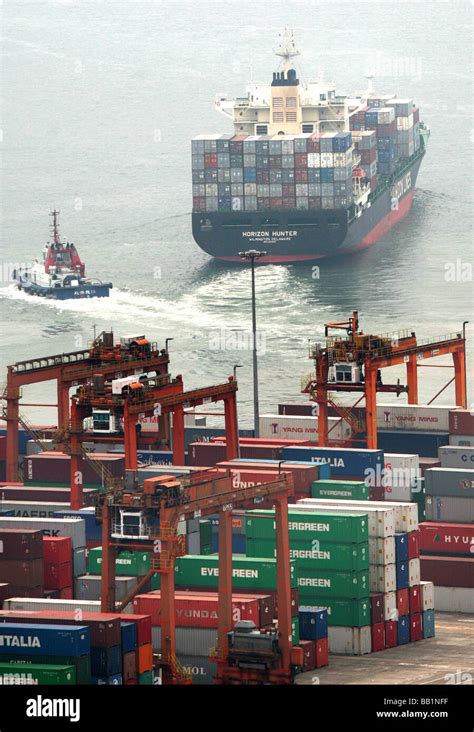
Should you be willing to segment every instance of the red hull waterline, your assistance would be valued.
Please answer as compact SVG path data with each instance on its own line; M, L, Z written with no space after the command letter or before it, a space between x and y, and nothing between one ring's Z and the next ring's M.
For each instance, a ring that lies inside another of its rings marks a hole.
M355 246L348 249L341 249L335 252L333 256L338 256L350 254L367 248L373 245L378 241L398 223L404 219L410 211L415 190L411 190L400 202L398 209L392 211L380 220L372 230L366 234L360 242ZM260 263L286 263L307 261L328 258L326 255L303 255L267 256L260 259ZM220 256L219 259L223 261L236 262L242 262L241 257L225 256Z

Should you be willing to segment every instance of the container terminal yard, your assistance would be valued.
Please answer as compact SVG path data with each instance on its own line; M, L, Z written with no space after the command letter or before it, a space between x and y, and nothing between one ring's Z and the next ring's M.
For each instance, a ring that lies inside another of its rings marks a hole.
M38 356L8 366L2 397L0 516L0 637L0 668L3 684L134 685L217 685L412 684L467 683L474 669L467 650L474 642L474 414L467 408L464 330L429 341L411 331L371 335L355 311L344 321L325 323L325 339L309 343L308 362L292 402L276 403L274 413L260 415L252 431L238 426L238 383L234 374L222 383L185 389L186 375L173 374L167 344L152 343L143 332L125 336L104 330L85 350ZM23 388L46 380L57 383L58 422L54 428L34 425L24 416ZM437 366L440 355L451 358L452 374L444 389L452 389L452 405L418 404L418 384L427 365ZM406 383L387 381L384 368L406 363ZM221 414L224 423L219 429L203 425L203 415ZM399 396L396 404L383 401L385 393Z

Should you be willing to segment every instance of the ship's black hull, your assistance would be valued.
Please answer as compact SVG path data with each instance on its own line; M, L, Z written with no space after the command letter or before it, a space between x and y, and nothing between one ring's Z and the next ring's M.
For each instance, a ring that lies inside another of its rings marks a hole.
M280 263L316 260L351 253L372 245L407 215L411 207L418 172L424 153L420 151L419 155L395 177L391 185L386 187L359 216L349 220L345 209L335 210L306 210L284 209L256 212L241 212L221 211L192 214L193 236L200 248L215 258L228 261L242 261L238 253L249 248L267 251L267 256L258 261Z

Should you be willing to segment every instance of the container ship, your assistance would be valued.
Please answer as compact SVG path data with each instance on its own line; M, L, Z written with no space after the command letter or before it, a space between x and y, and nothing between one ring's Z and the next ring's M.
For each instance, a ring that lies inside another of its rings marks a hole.
M62 242L59 234L58 219L59 211L54 210L49 214L53 217L52 232L52 241L43 246L42 261L36 259L32 266L15 269L12 274L17 288L29 294L54 299L86 299L96 297L108 297L113 283L105 283L96 278L86 277L85 272L85 265L82 261L74 244L69 242Z
M420 119L419 109L411 99L402 99L393 94L378 96L373 92L373 76L368 75L368 88L364 96L336 95L335 86L322 81L304 83L299 78L293 61L299 54L292 34L286 31L276 52L281 59L281 70L275 72L270 85L254 83L247 88L247 97L232 99L219 95L215 107L233 121L233 134L199 135L192 140L193 236L198 245L211 256L228 261L243 261L239 253L247 248L265 250L259 261L279 263L317 260L360 250L375 243L408 214L412 203L417 177L429 136L429 128Z

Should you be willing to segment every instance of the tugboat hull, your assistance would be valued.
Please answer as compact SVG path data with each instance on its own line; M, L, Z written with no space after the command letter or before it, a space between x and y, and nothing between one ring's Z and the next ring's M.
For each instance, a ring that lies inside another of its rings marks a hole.
M108 297L112 287L112 283L101 283L86 285L81 285L57 288L51 288L43 287L33 283L17 283L18 289L22 290L26 293L50 299L61 300L80 300L101 297Z

